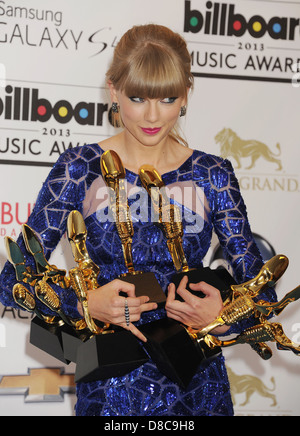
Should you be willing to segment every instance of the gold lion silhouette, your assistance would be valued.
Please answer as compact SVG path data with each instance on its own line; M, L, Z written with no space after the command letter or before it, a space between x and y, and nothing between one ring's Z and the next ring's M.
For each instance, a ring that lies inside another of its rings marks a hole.
M272 393L275 389L275 381L273 377L271 379L272 385L273 383L273 388L269 388L258 378L254 376L250 375L242 375L240 376L236 374L227 366L227 371L230 383L233 405L236 405L235 395L245 393L246 397L244 402L239 406L244 406L249 403L251 397L255 392L263 397L269 398L274 402L270 405L274 408L277 404L276 396Z
M237 164L237 169L241 168L241 158L251 157L251 164L245 169L251 169L255 164L258 158L262 157L270 162L276 163L278 166L277 171L281 170L282 166L281 161L277 158L280 156L281 152L280 144L278 142L275 147L279 150L277 155L272 152L267 145L263 143L256 140L242 140L239 136L229 128L225 128L217 134L215 138L216 142L220 143L221 151L221 157L226 158L231 156L236 160Z

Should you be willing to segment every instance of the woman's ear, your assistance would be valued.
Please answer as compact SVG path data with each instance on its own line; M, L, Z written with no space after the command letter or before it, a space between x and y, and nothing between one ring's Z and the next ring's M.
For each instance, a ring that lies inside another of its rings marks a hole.
M118 103L117 94L117 92L112 82L112 81L108 80L110 81L107 82L110 93L111 101L114 102Z

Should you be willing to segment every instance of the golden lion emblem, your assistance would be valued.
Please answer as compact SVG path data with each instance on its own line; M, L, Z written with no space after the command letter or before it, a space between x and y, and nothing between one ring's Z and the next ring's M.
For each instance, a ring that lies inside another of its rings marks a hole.
M278 167L276 168L278 171L282 169L282 165L280 160L278 158L281 153L280 143L275 144L278 151L278 154L273 153L267 145L263 143L256 140L243 140L234 132L230 128L225 128L216 135L215 139L216 143L220 143L221 151L221 157L226 158L231 156L236 160L237 164L237 169L241 168L241 159L251 157L251 164L245 169L249 169L253 168L256 162L260 157L263 158L269 162L275 163Z
M268 388L262 381L262 380L254 376L250 375L238 375L234 373L231 369L227 367L227 370L230 383L233 405L236 405L236 401L235 396L238 394L244 393L246 397L244 402L239 406L244 406L248 404L252 395L255 393L263 397L270 398L272 401L271 407L275 407L277 404L276 396L272 393L275 389L275 381L273 377L271 379L273 386L272 388Z

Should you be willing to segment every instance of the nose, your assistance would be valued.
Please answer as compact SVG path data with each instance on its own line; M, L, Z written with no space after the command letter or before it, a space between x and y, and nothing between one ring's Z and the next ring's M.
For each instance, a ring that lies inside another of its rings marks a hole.
M146 105L145 114L145 121L147 121L151 123L154 123L158 121L159 117L159 104L157 101L153 100L148 100Z

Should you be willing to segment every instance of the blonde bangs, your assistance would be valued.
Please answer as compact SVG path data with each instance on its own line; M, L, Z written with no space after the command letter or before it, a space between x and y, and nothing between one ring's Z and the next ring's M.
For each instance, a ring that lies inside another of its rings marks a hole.
M179 62L176 64L176 60L163 48L156 45L148 44L141 53L137 53L128 61L128 70L123 76L124 80L118 84L118 88L122 91L129 97L135 97L155 99L186 96L188 84L184 73Z

